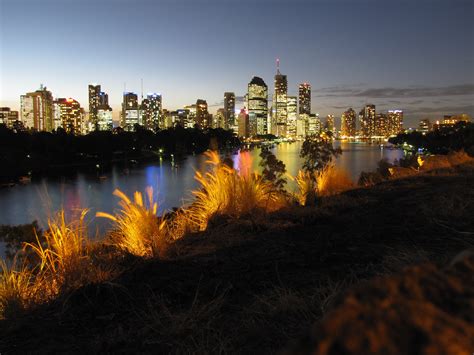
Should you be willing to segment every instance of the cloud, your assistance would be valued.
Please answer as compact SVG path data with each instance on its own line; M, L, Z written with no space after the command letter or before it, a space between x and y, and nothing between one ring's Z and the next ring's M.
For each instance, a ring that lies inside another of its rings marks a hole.
M474 112L474 103L469 105L461 106L454 106L432 107L426 107L412 108L406 111L412 114L434 114L445 115L453 114L470 113Z
M236 106L243 103L245 100L244 96L236 96L235 98L235 102ZM221 101L211 104L208 105L208 107L223 107L224 105L224 100L221 100Z
M317 90L323 94L316 94L315 97L363 97L368 99L371 98L404 98L427 97L459 96L464 95L474 95L474 84L465 84L463 85L455 85L443 87L419 87L397 88L388 87L384 88L370 88L361 90L350 86L346 87L330 87Z

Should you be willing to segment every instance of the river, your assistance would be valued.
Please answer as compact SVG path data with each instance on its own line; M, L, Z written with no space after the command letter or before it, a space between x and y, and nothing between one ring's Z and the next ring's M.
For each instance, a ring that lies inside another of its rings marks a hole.
M109 226L106 220L93 218L96 211L112 212L117 206L118 199L111 194L117 188L129 195L136 191L143 191L148 186L152 186L156 193L161 211L180 206L193 197L190 191L198 187L194 178L195 170L206 170L206 158L202 155L196 155L179 162L177 168L168 160L136 167L129 170L115 167L100 179L97 175L78 173L72 176L59 178L45 177L34 179L29 184L0 189L0 225L15 225L29 223L36 219L43 228L52 212L64 208L69 217L84 208L90 208L90 225L92 230L101 232ZM337 159L336 164L346 169L356 183L361 171L372 171L376 169L377 163L381 158L386 158L390 161L400 158L404 153L400 150L381 148L378 144L335 142L343 149L343 154ZM303 161L299 157L301 142L277 144L273 150L276 156L285 163L288 173L295 176ZM249 152L253 159L253 166L258 170L259 148ZM233 155L234 165L238 167L239 155Z

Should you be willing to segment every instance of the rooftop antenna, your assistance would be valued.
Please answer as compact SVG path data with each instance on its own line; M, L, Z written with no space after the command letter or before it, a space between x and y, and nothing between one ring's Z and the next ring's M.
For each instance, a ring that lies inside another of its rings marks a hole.
M141 78L141 99L143 102L143 78Z
M277 74L278 75L280 75L280 59L278 58L276 58Z

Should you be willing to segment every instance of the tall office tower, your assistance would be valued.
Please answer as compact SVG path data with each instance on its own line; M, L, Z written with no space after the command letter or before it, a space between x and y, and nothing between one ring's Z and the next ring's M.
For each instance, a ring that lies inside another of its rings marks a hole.
M306 137L309 133L309 114L300 114L298 115L296 133L297 137L301 139Z
M224 127L220 127L226 129L231 129L236 125L235 114L235 94L232 92L225 92L224 95L224 114L225 122Z
M298 98L295 96L288 96L287 99L287 113L288 117L287 122L287 131L286 135L291 138L296 138L297 132L297 126L298 112L297 108L298 102Z
M254 76L248 85L247 101L248 103L248 111L250 126L250 134L257 135L263 135L268 133L267 116L268 118L268 87L262 78Z
M354 138L356 135L356 112L351 108L350 108L344 112L341 117L341 136L344 138Z
M98 108L102 101L107 100L108 105L108 98L106 94L102 92L102 94L106 96L101 96L101 87L100 85L89 84L88 88L89 108L89 119L95 129L97 129L98 121L97 112L98 114Z
M197 108L196 104L191 104L193 105L188 105L183 108L188 111L188 114L186 123L184 127L187 128L194 128L196 124L196 118Z
M228 128L226 116L226 112L224 108L219 108L214 116L213 123L214 128L219 128L226 129L227 126Z
M273 117L272 132L277 136L285 136L287 132L287 88L288 90L287 76L280 73L279 66L279 59L277 59L277 72L274 78L275 90L273 98Z
M21 108L20 113L22 122L26 128L30 128L39 131L47 131L49 132L53 130L53 97L51 92L41 85L39 90L25 94L20 96Z
M196 124L202 129L204 129L209 128L210 124L209 119L208 106L206 100L198 99L196 102Z
M378 113L375 117L374 130L374 136L379 137L385 137L389 135L388 133L389 125L388 118L386 114L382 113Z
M308 115L308 128L306 134L309 135L317 135L321 133L321 122L319 116L319 114L312 114Z
M308 83L301 83L299 86L299 113L302 114L311 114L311 85Z
M326 121L324 127L325 127L325 131L328 132L334 133L334 115L328 114L326 117Z
M249 136L249 116L247 111L244 107L240 112L238 116L238 136L241 137L248 138Z
M361 111L359 114L359 118L361 129L361 134L363 138L370 138L375 135L375 126L376 116L375 105L367 104Z
M4 124L9 128L13 128L15 124L19 119L19 112L17 111L13 111L8 107L0 107L0 124Z
M79 102L71 98L59 98L54 101L54 109L55 111L54 116L59 119L61 126L67 133L71 133L77 135L85 133L85 112L81 107Z
M403 126L403 111L401 110L389 110L388 113L388 134L389 136L394 135L396 135L402 132Z
M149 93L146 98L142 100L141 109L142 120L143 124L147 129L156 131L156 130L160 129L160 125L162 110L162 99L161 94L153 93Z
M122 109L121 118L121 124L123 129L127 131L132 131L135 129L135 125L140 123L141 120L137 94L130 92L124 92L123 95Z

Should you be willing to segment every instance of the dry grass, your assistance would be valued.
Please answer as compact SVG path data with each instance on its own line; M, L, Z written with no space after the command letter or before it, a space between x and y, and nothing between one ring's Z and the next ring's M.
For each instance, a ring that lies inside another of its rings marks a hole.
M328 164L325 168L318 172L316 177L317 185L317 192L319 196L329 196L337 194L352 189L354 186L354 184L346 171L331 164Z
M89 268L89 240L87 234L87 225L84 220L89 210L82 210L79 218L67 223L64 211L59 211L54 218L48 221L49 228L44 235L45 240L42 244L38 238L36 243L26 243L24 248L31 248L40 261L35 281L38 287L44 288L45 294L50 296L55 295L65 288L77 287L82 284L87 273L91 271Z
M243 163L239 171L231 168L226 165L221 163L219 156L215 151L205 153L209 159L207 162L211 166L211 170L204 174L196 172L195 178L200 183L201 187L193 192L195 200L188 209L188 215L192 223L201 231L206 229L209 221L213 217L218 214L233 217L238 217L247 214L256 209L262 209L266 211L271 211L282 207L281 204L285 203L283 199L279 198L278 193L271 183L263 180L262 176L255 173L250 172L251 161L244 159Z
M116 230L112 233L112 238L118 247L134 255L145 257L151 257L157 255L166 238L165 221L162 217L157 217L158 205L153 198L153 190L150 186L146 190L146 198L144 199L141 192L135 192L132 200L125 195L125 194L116 188L113 194L121 199L119 205L121 208L115 216L104 212L98 212L95 216L107 218L113 221Z
M335 195L353 188L354 184L345 170L338 168L331 164L328 164L323 170L312 173L300 170L295 178L298 188L295 194L295 196L300 205L305 206L314 205L317 196L322 197Z
M10 318L10 316L26 309L28 304L35 298L34 275L24 262L21 266L18 266L18 260L16 257L11 265L7 265L4 260L0 260L0 319L5 318Z

